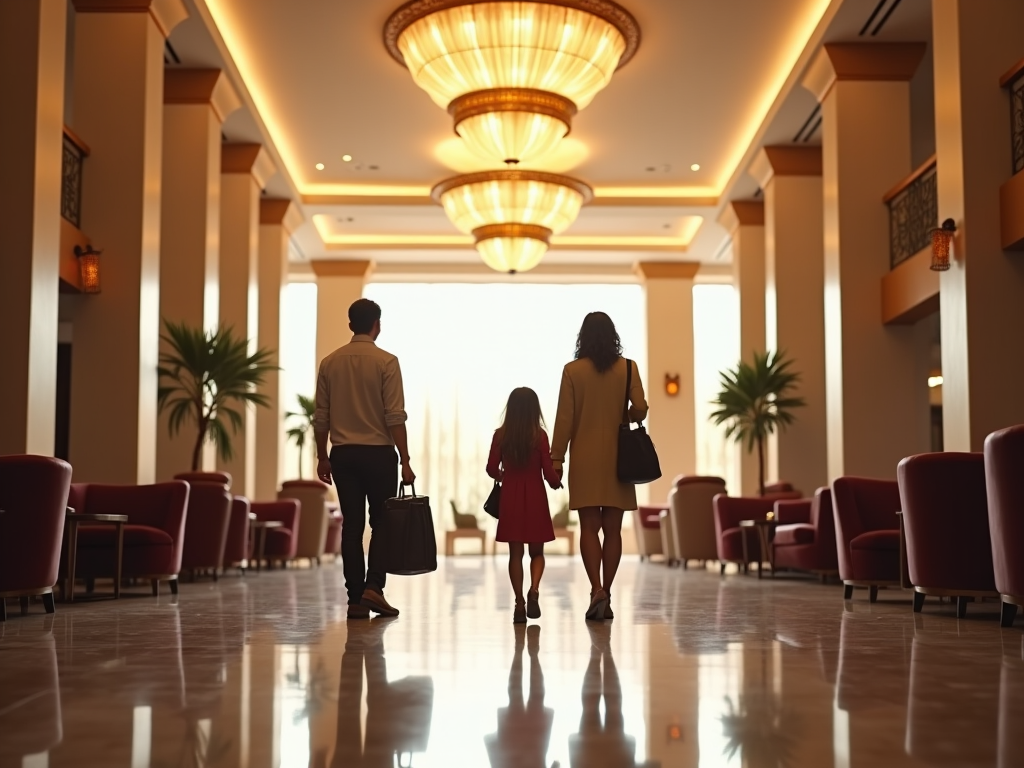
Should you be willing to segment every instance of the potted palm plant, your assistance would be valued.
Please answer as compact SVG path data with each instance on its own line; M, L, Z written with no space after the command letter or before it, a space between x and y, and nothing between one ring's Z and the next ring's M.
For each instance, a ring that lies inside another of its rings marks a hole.
M756 447L758 452L759 490L762 496L765 491L765 456L764 445L767 438L777 430L782 431L795 420L793 409L806 405L804 398L792 395L800 376L791 370L792 361L786 359L784 352L754 352L753 365L741 360L734 369L720 373L722 389L712 404L718 407L710 416L716 425L727 424L726 435L745 445L749 453Z
M298 465L298 478L303 480L303 452L307 443L314 444L311 438L313 431L313 424L315 413L315 399L299 394L297 400L299 407L299 411L290 411L285 414L286 419L298 419L296 425L289 428L286 433L290 440L294 441L299 452Z
M263 347L250 354L247 340L236 336L232 328L209 331L165 320L161 339L166 345L165 351L160 354L158 402L159 411L169 410L168 426L171 436L176 435L185 424L195 425L196 435L192 457L192 471L199 471L202 449L207 440L213 442L222 461L230 460L233 455L231 438L243 424L242 410L250 403L264 407L270 406L267 397L255 390L277 366L270 364L271 352Z

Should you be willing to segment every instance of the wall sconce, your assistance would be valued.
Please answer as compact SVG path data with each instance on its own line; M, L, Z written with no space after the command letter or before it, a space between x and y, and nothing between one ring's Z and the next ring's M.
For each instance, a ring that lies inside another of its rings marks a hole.
M84 249L79 245L75 245L74 252L79 264L82 293L92 294L101 293L100 278L99 257L102 252L94 249L90 243Z
M680 392L680 374L675 375L665 374L664 381L665 392L668 397L676 397Z
M947 271L950 267L950 252L953 239L957 229L953 219L949 218L943 222L941 227L931 230L932 242L932 260L930 268L933 271Z

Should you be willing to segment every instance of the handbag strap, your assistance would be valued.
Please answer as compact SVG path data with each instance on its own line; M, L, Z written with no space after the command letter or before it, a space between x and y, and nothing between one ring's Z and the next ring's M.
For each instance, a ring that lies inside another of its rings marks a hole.
M406 487L406 483L400 481L399 494L398 498L406 498L406 493L405 489ZM413 482L410 484L411 490L411 496L414 497L416 496L415 486Z
M631 385L632 361L628 359L625 359L627 369L625 393L624 399L622 420L621 425L628 427L629 425L628 413L629 399Z

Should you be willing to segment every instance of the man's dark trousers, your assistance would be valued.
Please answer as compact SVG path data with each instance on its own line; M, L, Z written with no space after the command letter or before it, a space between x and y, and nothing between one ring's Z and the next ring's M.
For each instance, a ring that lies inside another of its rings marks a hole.
M398 484L398 456L394 446L366 445L344 445L334 447L330 454L330 462L343 517L342 540L343 567L350 604L359 604L366 587L383 593L386 582L384 512L386 501L396 495ZM363 541L368 502L371 533L367 564L364 560Z

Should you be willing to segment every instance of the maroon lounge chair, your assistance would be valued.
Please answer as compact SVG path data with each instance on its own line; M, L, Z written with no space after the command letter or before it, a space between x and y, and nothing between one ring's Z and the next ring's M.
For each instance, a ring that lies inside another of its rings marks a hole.
M1011 627L1019 606L1024 605L1024 472L1024 426L1015 426L989 434L985 441L984 450L989 522L992 547L992 560L996 587L1002 599L1002 626Z
M860 477L840 477L832 482L832 500L836 530L839 571L845 585L844 599L852 598L854 588L868 588L870 602L876 602L878 587L900 586L899 544L899 522L896 514L901 508L898 482Z
M776 520L780 523L776 528L774 540L774 563L777 568L811 572L819 575L823 578L839 572L831 489L825 486L818 489L812 499L777 501L775 505Z
M773 511L775 500L768 497L732 497L725 494L719 494L714 497L713 501L718 558L720 562L720 572L724 574L727 563L735 563L745 570L749 569L749 562L759 559L760 553L760 545L757 531L753 529L744 529L739 526L740 521L750 519L764 519L767 512ZM747 559L744 558L743 539L744 534L747 538Z

